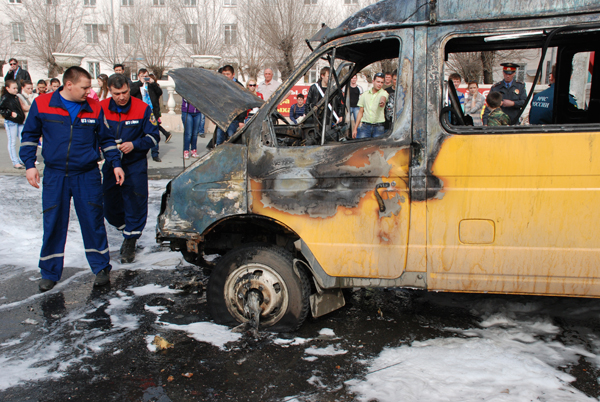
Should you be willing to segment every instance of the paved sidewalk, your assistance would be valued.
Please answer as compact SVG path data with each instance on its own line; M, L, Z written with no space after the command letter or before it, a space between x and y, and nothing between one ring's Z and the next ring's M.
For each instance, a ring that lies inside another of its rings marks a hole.
M148 152L148 158L149 174L150 178L170 178L174 177L197 159L191 158L188 160L183 160L183 133L177 132L172 132L173 136L170 142L166 144L164 142L165 137L161 135L161 141L159 145L159 151L162 162L159 163L152 160L150 152ZM0 164L0 174L20 175L25 177L25 169L18 170L13 167L9 155L7 146L8 142L7 134L3 126L0 126ZM205 138L198 137L197 148L200 155L207 153L206 144L210 141L210 136L208 133ZM41 149L38 148L38 161L40 161L38 168L42 176L44 166L41 154ZM17 147L21 146L18 143Z

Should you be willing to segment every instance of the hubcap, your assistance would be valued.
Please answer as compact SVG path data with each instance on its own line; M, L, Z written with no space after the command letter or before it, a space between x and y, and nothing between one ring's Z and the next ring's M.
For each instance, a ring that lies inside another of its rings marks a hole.
M225 284L224 295L228 310L237 321L243 323L249 320L244 314L244 307L248 298L248 293L252 290L258 291L262 295L260 323L265 326L269 326L274 324L279 321L286 311L288 307L288 289L282 277L274 270L268 266L256 263L252 263L238 267L229 275Z

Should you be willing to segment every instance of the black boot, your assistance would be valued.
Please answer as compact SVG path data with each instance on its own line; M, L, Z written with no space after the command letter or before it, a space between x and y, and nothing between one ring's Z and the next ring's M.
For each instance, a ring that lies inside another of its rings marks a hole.
M135 252L137 239L133 238L124 239L121 249L121 263L132 263L135 258Z
M109 269L105 268L96 275L96 278L94 282L94 286L103 286L109 283L110 281L109 273Z
M41 279L40 283L39 284L39 289L41 292L45 292L50 290L55 286L56 282L48 279Z

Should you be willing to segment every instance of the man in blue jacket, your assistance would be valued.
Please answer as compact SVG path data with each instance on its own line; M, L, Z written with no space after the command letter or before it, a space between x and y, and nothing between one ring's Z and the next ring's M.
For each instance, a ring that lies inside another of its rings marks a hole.
M97 164L100 146L106 159L113 164L116 181L122 185L124 176L116 143L107 125L100 103L88 97L91 86L91 75L81 67L70 67L64 74L64 85L52 93L39 96L32 105L22 135L20 155L25 164L27 181L35 188L39 188L40 176L35 164L38 141L42 135L45 143L42 152L45 163L42 196L44 234L39 265L42 277L38 287L42 292L52 289L62 274L71 198L74 202L82 233L87 260L95 276L94 287L109 284L109 273L111 269L106 231L103 216L101 177Z
M146 223L148 210L148 199L147 154L150 149L157 146L160 139L157 121L148 105L143 101L131 96L129 83L126 77L117 73L108 78L108 85L111 97L102 101L101 105L111 130L122 154L121 162L126 177L121 187L110 173L113 168L110 162L104 164L103 171L104 213L108 222L123 232L124 240L121 249L121 263L130 263L134 261L137 240L141 235Z

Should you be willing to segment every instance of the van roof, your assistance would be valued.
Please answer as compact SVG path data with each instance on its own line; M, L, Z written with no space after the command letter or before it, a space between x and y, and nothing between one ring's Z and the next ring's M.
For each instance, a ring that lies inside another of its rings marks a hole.
M320 32L319 39L323 44L340 37L361 32L394 28L401 26L429 24L448 24L477 21L530 18L538 18L588 13L600 13L600 2L596 0L471 0L467 1L447 0L382 0L353 14L336 28Z

